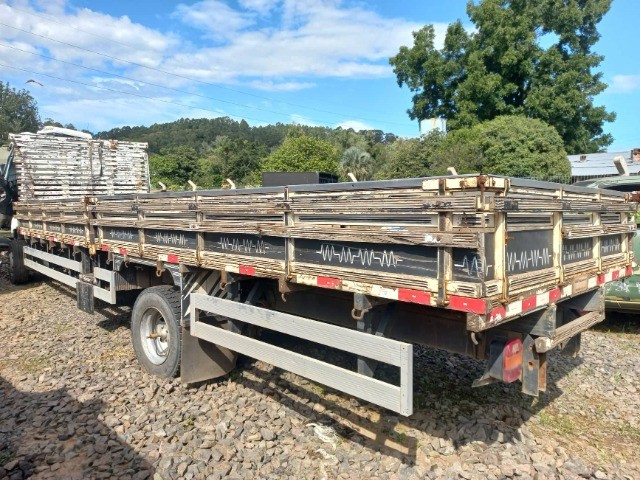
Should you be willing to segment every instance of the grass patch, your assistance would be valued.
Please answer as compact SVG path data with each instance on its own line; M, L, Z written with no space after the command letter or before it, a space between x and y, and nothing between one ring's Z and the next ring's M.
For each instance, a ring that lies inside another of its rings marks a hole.
M104 363L108 362L112 360L124 359L128 359L132 357L132 352L129 346L123 346L119 347L110 348L109 351L100 354L99 361Z
M73 329L73 326L69 324L60 324L55 326L54 331L55 334L63 334L69 332Z
M50 357L47 355L35 355L31 356L25 355L20 357L17 363L18 368L25 373L30 374L37 374L41 373L50 366Z
M317 395L321 397L324 397L326 393L326 391L324 387L320 385L312 385L311 390Z
M640 427L631 426L628 422L624 422L619 428L620 434L631 439L640 440Z
M403 432L394 431L392 432L391 433L391 437L394 441L403 445L405 445L407 441L407 434Z
M2 466L13 460L14 456L12 453L6 450L0 450L0 466Z
M190 415L188 417L183 420L182 425L185 427L190 427L194 425L195 423L195 417L194 417Z
M541 425L551 429L563 436L569 436L575 434L577 430L577 426L572 418L567 415L554 415L544 410L540 412L540 423Z
M615 313L609 313L605 321L593 327L593 329L607 334L616 334L616 336L622 336L640 333L640 322L637 321L637 315L632 315Z

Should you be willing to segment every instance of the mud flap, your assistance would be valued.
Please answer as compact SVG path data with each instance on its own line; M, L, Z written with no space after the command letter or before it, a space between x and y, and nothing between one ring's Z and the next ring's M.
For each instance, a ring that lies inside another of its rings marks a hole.
M94 286L90 284L83 282L78 281L76 285L77 295L77 308L87 313L92 314L94 313Z
M214 344L191 335L189 329L182 327L182 333L181 362L180 377L182 382L188 384L203 381L220 377L228 373L235 368L238 354L226 348Z

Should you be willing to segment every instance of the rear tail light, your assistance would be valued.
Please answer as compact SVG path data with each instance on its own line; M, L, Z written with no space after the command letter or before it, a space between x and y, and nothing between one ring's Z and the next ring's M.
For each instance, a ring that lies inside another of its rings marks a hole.
M502 357L502 382L510 383L520 379L522 370L523 346L521 339L514 339L507 342L503 348Z

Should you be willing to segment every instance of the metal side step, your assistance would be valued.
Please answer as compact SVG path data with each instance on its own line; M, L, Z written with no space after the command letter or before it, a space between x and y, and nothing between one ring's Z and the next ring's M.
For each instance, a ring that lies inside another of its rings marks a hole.
M299 375L407 416L413 414L413 344L406 343L301 317L220 298L193 293L190 299L191 335L256 359L261 360ZM395 366L400 368L400 387L313 358L199 321L199 311L211 313L290 335Z

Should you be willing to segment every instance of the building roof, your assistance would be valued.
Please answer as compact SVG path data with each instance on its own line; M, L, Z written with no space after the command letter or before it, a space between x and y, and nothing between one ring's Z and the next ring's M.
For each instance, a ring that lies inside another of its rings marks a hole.
M631 175L640 173L640 155L633 155L635 162L632 158L632 150L619 152L611 152L571 155L568 155L571 165L571 174L573 178L611 176L620 175L614 163L614 158L620 156L624 157Z

